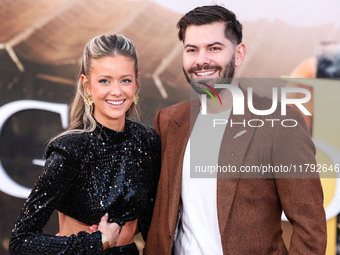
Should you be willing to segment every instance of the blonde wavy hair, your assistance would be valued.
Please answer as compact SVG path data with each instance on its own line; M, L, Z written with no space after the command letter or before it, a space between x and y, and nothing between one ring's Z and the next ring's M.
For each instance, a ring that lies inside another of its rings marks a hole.
M137 78L139 72L137 51L132 41L124 36L119 34L115 34L111 35L100 35L93 38L85 45L82 58L80 70L77 79L76 93L70 108L70 124L67 130L63 132L51 140L66 134L73 133L92 132L96 127L96 122L93 116L94 109L94 105L88 106L85 102L86 93L81 80L82 75L88 76L90 74L92 65L94 61L108 56L113 56L122 55L134 61L135 67L135 73ZM139 115L136 103L134 101L126 114L127 117L137 120L139 119ZM78 127L84 127L81 129ZM136 95L138 93L137 89Z

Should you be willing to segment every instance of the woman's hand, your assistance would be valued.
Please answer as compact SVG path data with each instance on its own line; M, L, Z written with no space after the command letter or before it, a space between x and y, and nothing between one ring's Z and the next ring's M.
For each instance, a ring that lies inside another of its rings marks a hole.
M114 247L116 244L120 234L121 228L117 223L111 223L107 222L108 220L108 214L106 213L101 219L100 223L98 225L94 225L90 226L90 230L94 232L98 231L98 230L104 234L107 238L109 242L110 246L110 248Z

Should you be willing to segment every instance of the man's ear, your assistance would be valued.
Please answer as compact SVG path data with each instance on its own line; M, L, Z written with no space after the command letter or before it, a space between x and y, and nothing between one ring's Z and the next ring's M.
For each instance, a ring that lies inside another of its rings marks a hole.
M235 50L235 66L237 67L241 65L245 57L246 53L246 46L242 43L238 44Z
M83 74L82 74L80 78L85 92L87 93L85 94L90 94L91 92L89 84L89 81L87 77Z

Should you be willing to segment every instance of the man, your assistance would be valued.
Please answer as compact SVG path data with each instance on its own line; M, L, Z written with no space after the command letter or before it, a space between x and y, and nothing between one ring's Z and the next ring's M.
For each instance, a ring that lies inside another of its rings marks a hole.
M256 116L247 109L243 115L237 115L231 111L233 99L228 89L220 90L213 88L213 83L231 82L236 89L239 85L235 80L238 68L245 58L246 49L242 41L242 26L231 11L219 6L202 6L194 9L181 18L177 25L179 29L179 39L183 41L183 72L194 89L203 101L203 91L211 93L215 91L222 103L217 108L211 99L202 104L200 113L196 102L185 102L160 110L155 118L155 129L160 134L162 143L162 166L152 222L146 243L144 254L150 255L169 254L181 255L238 254L289 254L282 238L281 215L283 209L293 228L289 253L294 254L324 254L326 245L326 223L323 205L323 193L318 176L307 176L312 178L276 178L283 176L278 173L272 178L252 178L240 172L241 167L266 165L277 166L315 164L315 148L302 117L297 111L287 106L287 114L284 118L296 120L296 127L286 128L281 125L266 125L256 128L239 124L251 119L261 119L265 116ZM201 160L206 154L210 156L209 163L216 163L220 166L232 166L237 171L224 176L218 173L216 178L190 178L193 174L193 161L206 162ZM209 115L229 120L228 125L218 129L206 124L208 120L202 111L204 104ZM253 95L253 104L256 109L269 109L272 101ZM279 110L271 114L270 119L282 120ZM212 134L214 139L199 140ZM231 120L236 124L230 125Z

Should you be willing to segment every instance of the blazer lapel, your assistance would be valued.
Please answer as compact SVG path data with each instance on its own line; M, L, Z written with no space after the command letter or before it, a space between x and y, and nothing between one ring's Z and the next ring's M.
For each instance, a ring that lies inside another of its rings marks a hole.
M177 109L171 117L169 124L169 130L171 130L171 139L168 140L169 146L177 149L171 149L172 155L166 155L166 157L171 157L171 160L167 161L172 164L168 166L169 171L168 172L168 197L170 198L169 205L178 205L180 202L180 198L182 178L182 171L183 165L184 155L186 148L187 143L190 136L190 132L194 122L197 117L199 109L199 102L195 101L193 102L187 102L182 105ZM169 208L171 216L178 216L178 206L170 206ZM177 217L169 217L169 225L173 227L175 221L177 220Z
M245 115L235 115L231 114L222 140L219 157L219 166L235 166L238 171L245 157L247 149L251 141L255 128L249 127L247 124L248 120L252 118L251 113L245 109ZM240 178L240 173L237 172L233 173L218 173L217 186L217 206L219 226L221 235L223 235L234 199ZM232 126L230 125L232 120Z

